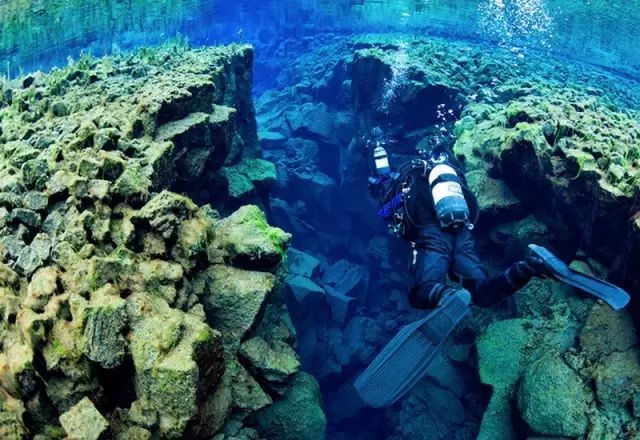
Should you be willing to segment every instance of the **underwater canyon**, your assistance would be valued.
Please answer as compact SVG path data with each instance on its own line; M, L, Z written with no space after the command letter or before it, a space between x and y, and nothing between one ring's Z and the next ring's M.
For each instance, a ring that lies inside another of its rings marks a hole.
M640 92L638 70L640 56L632 37L618 44L610 40L597 2L579 13L567 6L568 29L595 22L591 46L578 31L560 35L554 50L538 47L547 28L516 15L509 32L538 25L536 36L521 34L517 45L478 40L487 11L503 2L485 2L486 11L463 2L364 2L285 6L259 2L254 9L238 4L220 9L196 1L118 4L105 11L89 1L41 10L0 1L0 54L9 66L0 84L0 438L287 440L341 439L640 439L640 345L637 338L640 249ZM573 269L616 283L631 293L631 305L619 311L549 277L534 278L515 295L489 308L477 308L453 331L424 378L406 396L386 409L369 408L354 393L353 382L400 328L425 316L408 303L410 247L375 214L379 206L369 193L367 153L362 143L377 126L393 141L391 164L398 166L434 144L445 146L464 170L466 182L478 199L479 217L473 231L482 261L492 275L523 256L530 242L549 247ZM56 35L58 25L76 29L64 42L46 51L46 31ZM625 33L640 10L630 6L618 30ZM413 32L412 25L432 13L431 31ZM100 15L88 35L78 23ZM381 25L385 14L399 16L394 25ZM115 29L128 30L120 40L109 36ZM480 24L462 31L465 20ZM550 2L547 11L563 8ZM79 51L91 46L96 55Z

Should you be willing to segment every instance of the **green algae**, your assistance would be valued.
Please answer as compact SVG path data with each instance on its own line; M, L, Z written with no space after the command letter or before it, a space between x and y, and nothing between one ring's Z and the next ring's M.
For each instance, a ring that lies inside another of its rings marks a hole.
M488 114L477 108L482 104L471 104L463 113L474 118L474 122L468 117L457 125L458 140L455 147L456 153L468 156L470 152L482 156L490 155L500 158L509 150L523 144L531 145L537 157L543 160L567 160L567 172L549 177L570 179L591 178L596 180L605 191L630 197L637 191L639 163L636 158L638 150L634 147L640 139L640 128L635 117L626 112L611 110L605 103L587 95L584 91L542 86L536 95L528 95L516 101L494 104Z

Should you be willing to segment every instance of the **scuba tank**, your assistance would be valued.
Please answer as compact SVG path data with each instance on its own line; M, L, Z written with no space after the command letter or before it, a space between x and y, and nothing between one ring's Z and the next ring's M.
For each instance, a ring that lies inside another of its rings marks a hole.
M375 165L376 172L379 177L388 176L391 172L387 153L383 146L382 147L379 143L373 151L373 157Z
M470 224L470 211L463 192L462 182L455 169L451 166L445 163L439 163L431 169L428 179L437 216L443 229L460 229Z

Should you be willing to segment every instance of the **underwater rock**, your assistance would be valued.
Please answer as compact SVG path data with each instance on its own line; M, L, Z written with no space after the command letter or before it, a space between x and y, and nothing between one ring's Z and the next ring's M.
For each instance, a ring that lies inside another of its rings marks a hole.
M600 362L597 368L595 375L596 396L601 406L604 410L619 411L627 406L633 397L637 388L640 384L640 353L636 347L623 352L614 352Z
M403 403L399 415L399 422L392 439L397 440L407 439L426 440L434 440L440 438L449 438L457 436L461 438L475 438L474 420L470 420L461 400L452 390L440 387L427 380L423 380L416 385L411 394ZM423 402L430 402L425 409ZM461 377L456 379L462 381Z
M289 248L287 254L288 258L287 262L288 266L288 274L293 275L299 275L310 279L317 275L320 267L320 261L311 255L309 254L294 248Z
M327 285L324 288L326 301L328 302L334 322L340 326L344 325L349 318L353 316L358 306L358 302L357 299L346 295L334 288Z
M288 120L293 136L317 141L323 143L337 143L334 113L329 110L326 104L320 103L307 103L298 108L294 108L283 116Z
M240 357L245 360L249 368L259 380L259 382L266 383L273 390L277 391L286 388L289 378L297 372L300 366L300 363L295 352L290 346L285 343L278 342L271 344L259 337L255 337L242 343L239 352Z
M0 437L8 439L24 439L28 438L28 432L24 425L22 418L25 409L22 403L18 400L12 397L4 390L0 390Z
M552 85L542 84L535 94L528 92L513 100L491 104L481 103L468 105L456 127L457 138L454 151L476 167L493 170L499 173L514 194L525 203L533 203L541 198L546 200L544 209L550 214L560 213L567 224L577 226L584 240L593 249L612 258L622 244L620 235L612 234L612 230L624 230L625 224L612 226L611 222L620 222L631 205L630 199L635 192L634 165L637 156L628 145L634 145L640 137L640 126L627 114L616 109L600 98L589 96L585 90L559 89Z
M109 425L107 421L95 407L89 398L84 398L76 405L60 416L60 421L62 426L70 438L74 438L92 440L98 440L103 433L105 432Z
M294 313L299 315L304 316L317 310L322 301L325 293L322 287L318 285L310 279L299 275L292 276L289 276L286 280L286 285L293 301L292 310Z
M482 383L493 385L493 393L488 406L484 413L478 439L485 440L510 440L516 438L516 433L511 424L512 417L511 392L512 387L516 384L527 365L528 357L525 351L532 338L528 331L530 324L526 319L500 321L492 324L485 330L477 341L479 372Z
M146 408L158 412L159 428L162 435L173 437L178 436L184 431L188 422L197 414L201 393L214 389L222 376L224 369L221 336L196 317L170 308L161 300L156 299L146 306L150 309L132 324L130 338L130 348L136 372L136 387L138 391L138 398ZM140 296L138 306L142 306L148 300Z
M477 195L479 207L483 214L490 214L496 216L502 213L508 212L513 215L515 211L521 210L521 201L516 198L505 184L501 180L490 178L485 170L473 170L465 173L469 188L473 194Z
M233 341L238 341L242 339L249 329L253 327L268 294L274 289L276 281L274 275L264 272L248 271L226 266L215 265L202 272L195 281L195 288L200 296L209 320L215 328L220 330L226 339Z
M356 111L376 125L393 127L394 131L409 132L417 128L438 123L437 115L438 105L443 104L457 114L464 84L433 70L444 70L442 66L432 66L437 63L422 54L412 57L413 50L420 51L422 47L404 43L385 49L378 47L355 50L352 68L352 90Z
M593 399L593 395L577 374L558 356L550 355L538 360L529 365L523 376L522 381L518 389L517 403L522 418L535 432L545 435L550 435L575 437L584 435L588 427L588 407Z
M366 266L357 265L345 259L341 259L327 268L324 273L322 280L324 284L330 286L338 293L343 296L354 298L363 298L369 279L369 274Z
M276 168L272 163L262 159L254 159L248 158L233 166L223 168L223 175L227 183L227 190L231 199L237 200L241 200L245 199L259 189L264 190L268 189L276 182Z
M606 305L596 304L593 307L579 335L580 344L583 354L590 360L598 360L615 352L624 352L637 344L638 341L636 332L630 314L623 312L616 312Z
M490 239L503 248L505 256L515 259L521 258L526 252L529 244L543 244L551 235L547 226L533 215L529 215L523 219L517 221L500 224L493 228L490 233Z
M313 377L301 371L296 375L288 389L280 400L256 413L252 418L260 435L266 438L289 440L320 440L325 439L326 419L321 407L320 389Z
M90 301L85 310L86 316L86 323L84 328L85 346L84 352L89 360L99 363L104 368L114 368L121 364L125 356L126 346L122 333L128 322L127 309L127 302L120 298L118 290L111 285L107 285L93 293Z
M233 401L233 405L243 410L256 411L273 403L272 398L267 394L253 377L237 360L232 358L227 360L227 365L225 370L225 374L230 376L230 384Z
M220 260L232 263L233 265L251 270L273 271L283 260L291 235L278 228L270 227L267 222L264 213L255 205L246 205L215 225L214 232L215 237L212 244L208 250L210 260L214 263L220 262Z
M332 206L337 194L337 186L334 180L324 173L318 171L314 172L303 171L291 173L286 194L286 200L304 200L304 202L311 212L316 213L321 218L327 218L332 215Z

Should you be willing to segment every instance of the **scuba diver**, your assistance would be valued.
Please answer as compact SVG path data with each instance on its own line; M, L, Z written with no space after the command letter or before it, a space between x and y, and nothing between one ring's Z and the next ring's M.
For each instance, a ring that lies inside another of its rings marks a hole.
M488 307L511 295L524 286L535 275L541 275L544 269L538 257L532 254L513 264L500 275L490 278L476 251L472 230L478 218L479 210L476 198L467 186L464 174L445 149L441 146L419 151L419 158L409 161L393 173L389 164L388 150L393 141L385 136L380 128L376 127L367 141L371 157L372 174L369 179L369 187L372 194L382 205L377 214L388 222L389 228L410 242L412 249L410 271L414 279L414 284L409 293L409 303L416 309L433 309L451 295L466 290L462 295L479 307ZM445 282L449 273L460 278L463 289L450 286Z
M372 195L381 204L377 215L386 220L390 230L410 242L412 249L410 272L414 281L409 293L409 303L416 309L433 310L424 318L403 328L355 382L356 391L368 405L375 407L388 406L397 400L425 375L439 348L447 337L470 311L469 304L488 307L501 301L525 286L533 276L552 277L582 290L604 301L618 311L629 302L629 295L621 289L607 282L572 270L544 247L529 244L526 258L514 263L498 276L490 277L483 265L476 250L472 232L479 215L478 202L467 186L464 174L452 156L441 146L419 151L418 157L393 170L389 160L389 153L394 141L376 127L365 141L365 152L368 156L371 171L369 186ZM447 275L461 282L456 287L447 282Z

